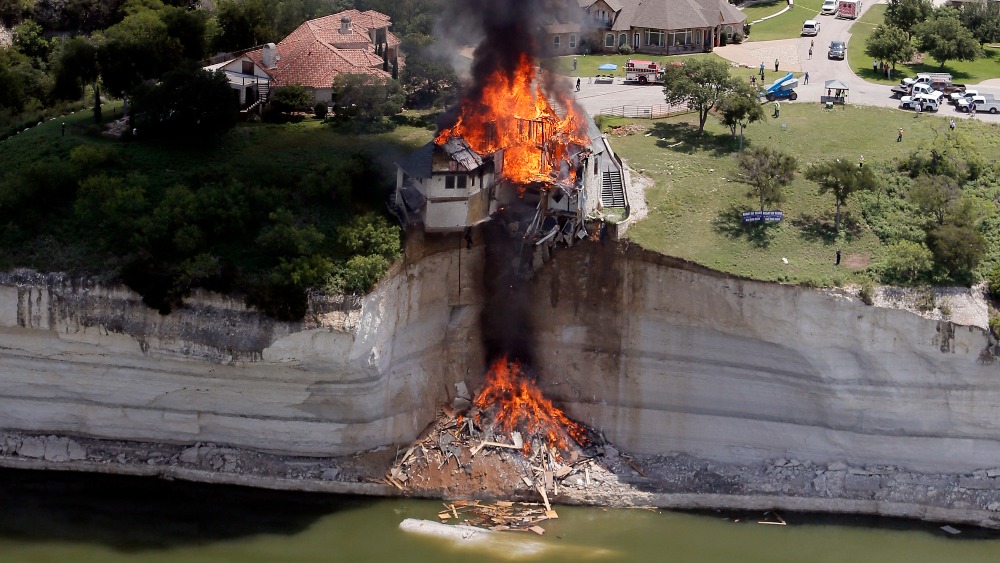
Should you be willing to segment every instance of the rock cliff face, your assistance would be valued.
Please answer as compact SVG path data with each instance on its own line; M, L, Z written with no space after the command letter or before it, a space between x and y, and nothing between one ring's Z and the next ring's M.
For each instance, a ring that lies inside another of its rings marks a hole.
M983 329L926 319L904 311L869 307L843 294L734 279L633 248L585 244L561 251L535 274L532 296L534 356L544 391L626 451L651 455L680 452L728 463L759 463L776 458L896 465L916 471L962 473L1000 465L1000 376L996 344ZM276 454L334 456L412 440L432 418L439 404L455 394L453 384L464 379L473 389L480 380L485 361L479 323L483 306L483 248L464 249L459 239L442 239L423 248L371 294L355 303L316 304L306 323L276 323L229 301L200 295L181 310L163 317L126 289L102 287L63 276L17 272L0 277L0 427L27 432L180 444L211 442Z
M562 400L572 415L601 430L616 445L637 453L656 454L675 451L731 463L751 463L792 456L819 462L843 460L856 464L878 463L899 465L916 471L961 473L1000 465L1000 367L996 343L984 329L925 319L909 312L868 306L843 294L730 278L634 248L628 252L592 244L558 254L535 278L538 356L545 393Z
M449 383L483 371L478 334L480 249L439 251L404 267L366 298L337 307L321 304L305 324L280 323L248 310L237 302L210 296L193 297L182 309L165 316L143 305L139 296L123 287L108 288L64 276L17 272L0 276L0 427L40 433L63 433L89 437L172 443L215 442L272 453L312 456L341 455L412 439L454 389Z

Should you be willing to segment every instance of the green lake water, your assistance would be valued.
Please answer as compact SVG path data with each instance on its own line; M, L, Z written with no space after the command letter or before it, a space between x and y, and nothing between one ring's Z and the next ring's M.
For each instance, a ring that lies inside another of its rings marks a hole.
M436 519L440 502L399 499L391 500L279 492L109 476L0 470L0 562L129 562L378 561L415 563L430 562L550 561L819 562L1000 562L1000 534L963 528L960 536L950 537L935 525L884 519L785 514L788 526L757 525L758 514L743 514L737 524L733 515L699 515L662 511L558 507L559 519L544 523L545 537L527 533L504 533L498 541L479 546L400 531L399 524L404 518Z

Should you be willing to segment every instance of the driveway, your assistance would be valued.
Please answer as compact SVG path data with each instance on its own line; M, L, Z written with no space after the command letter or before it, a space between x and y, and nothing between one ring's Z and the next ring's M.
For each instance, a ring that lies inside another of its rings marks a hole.
M832 16L814 16L809 12L803 12L803 20L813 18L821 23L821 30L817 36L761 42L748 42L716 48L714 52L738 65L747 66L746 77L757 70L761 62L765 63L765 84L789 72L809 72L811 84L798 86L799 99L795 103L817 103L826 92L823 84L826 80L839 79L847 82L850 87L848 102L852 104L894 108L898 108L899 100L892 98L890 86L868 83L855 74L846 61L827 59L827 52L830 42L836 40L850 41L849 29L857 20L839 19ZM665 104L662 88L655 85L624 85L618 77L613 84L594 84L585 77L581 80L581 91L576 93L576 99L590 115L599 115L602 109L625 106L652 106ZM1000 79L990 79L975 87L981 92L988 92L1000 97ZM969 119L970 115L958 112L950 105L946 104L938 112L939 116ZM1000 123L1000 116L980 113L975 118L983 121ZM807 57L811 40L814 44L812 58ZM774 59L779 59L779 73L774 72ZM863 3L863 14L873 3Z

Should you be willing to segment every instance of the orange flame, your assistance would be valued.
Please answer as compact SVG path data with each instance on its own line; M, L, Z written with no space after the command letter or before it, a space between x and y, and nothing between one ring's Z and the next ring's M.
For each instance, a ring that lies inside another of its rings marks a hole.
M557 101L567 109L566 118L559 118L539 87L533 87L536 71L531 58L523 53L518 67L512 76L500 70L494 71L484 87L480 100L466 99L462 105L460 116L453 127L441 131L434 141L442 145L452 136L462 137L477 153L487 155L503 149L503 176L518 184L552 180L553 170L557 175L563 161L569 162L568 146L572 143L584 147L588 146L586 121L575 109L573 101L567 94ZM567 176L568 181L575 181L576 170L570 165Z
M543 396L541 391L524 371L518 361L509 359L505 356L494 361L487 373L485 387L474 400L475 406L484 411L494 405L498 408L493 421L507 434L520 429L530 435L544 433L549 446L566 451L565 435L571 436L580 446L588 443L585 428L581 425L568 419L563 412L548 399ZM530 441L525 439L525 453L530 452ZM477 415L476 422L480 423L481 415Z

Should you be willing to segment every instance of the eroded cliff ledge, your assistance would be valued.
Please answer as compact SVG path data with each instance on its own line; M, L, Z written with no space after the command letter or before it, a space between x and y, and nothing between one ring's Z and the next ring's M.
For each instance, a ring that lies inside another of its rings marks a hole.
M906 311L869 307L847 294L741 280L631 247L584 243L559 252L536 271L532 286L534 360L545 392L613 443L654 467L615 495L632 495L632 502L584 490L569 501L659 504L663 506L769 507L879 513L1000 524L1000 348L984 329L923 318ZM297 471L282 458L282 474L258 477L237 474L252 454L329 458L404 444L416 437L462 380L475 389L486 361L478 319L486 304L482 288L484 249L448 237L411 242L407 260L371 294L357 301L315 302L304 323L276 323L223 298L198 295L167 317L145 307L135 293L56 275L15 272L0 277L0 428L10 431L0 449L5 466L22 460L32 467L65 467L311 490L356 490L326 486L336 464L319 462ZM49 461L46 448L26 440L38 433L75 436L86 447ZM121 440L164 445L155 460L123 453ZM42 456L18 455L27 442Z

